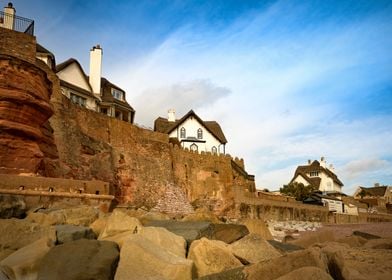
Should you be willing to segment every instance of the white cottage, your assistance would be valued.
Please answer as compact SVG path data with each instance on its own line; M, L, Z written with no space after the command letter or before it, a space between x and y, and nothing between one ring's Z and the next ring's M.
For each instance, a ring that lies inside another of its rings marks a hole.
M324 157L321 157L320 162L316 160L313 161L309 160L308 165L298 166L295 172L294 176L290 182L291 183L295 182L304 184L305 186L310 185L318 188L318 190L324 193L342 193L342 188L343 184L334 172L334 168L331 164L328 168Z
M154 125L154 131L169 134L170 139L177 139L181 147L200 152L203 151L218 154L224 154L227 141L223 132L219 124L215 121L204 121L192 110L180 119L175 119L175 110L169 110L167 119L160 117L155 120Z

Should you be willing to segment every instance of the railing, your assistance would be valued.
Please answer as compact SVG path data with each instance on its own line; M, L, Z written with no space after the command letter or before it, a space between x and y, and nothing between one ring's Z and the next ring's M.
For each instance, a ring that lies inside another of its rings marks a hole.
M5 13L1 11L0 12L0 27L6 28L9 29L27 34L32 35L34 35L34 21L30 19L25 18L11 14Z

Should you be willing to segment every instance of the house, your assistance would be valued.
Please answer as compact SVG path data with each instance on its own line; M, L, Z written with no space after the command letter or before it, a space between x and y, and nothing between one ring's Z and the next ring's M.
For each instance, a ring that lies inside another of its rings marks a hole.
M46 64L47 64L50 69L54 71L55 71L56 67L55 57L53 53L48 50L41 45L37 43L36 46L36 58L42 61Z
M88 109L128 122L133 123L135 115L135 110L130 106L126 100L126 95L125 91L105 78L101 76L102 68L102 48L98 45L90 49L90 76L86 75L81 65L76 59L72 58L56 66L56 73L60 80L62 94L69 98L73 102Z
M386 212L391 208L392 202L392 186L380 186L377 182L374 187L370 187L366 188L366 187L359 186L354 193L354 198L360 202L365 203L370 209L370 211L379 212Z
M319 191L312 193L309 197L304 200L303 203L308 204L319 205L324 206L328 206L329 211L332 212L340 213L344 213L344 205L341 199L331 196L324 194L320 191Z
M292 179L289 183L293 183L295 182L304 184L305 186L310 185L316 187L319 191L330 194L335 193L341 193L342 191L343 184L334 172L334 168L331 164L328 168L324 157L321 157L320 162L316 160L313 161L309 160L307 165L298 166Z
M181 147L200 152L202 151L206 152L210 152L214 154L225 154L225 146L227 141L223 132L219 124L215 121L204 121L192 110L190 111L180 119L175 119L175 111L172 109L168 111L168 119L160 117L155 120L154 125L154 131L169 134L170 139L175 139Z

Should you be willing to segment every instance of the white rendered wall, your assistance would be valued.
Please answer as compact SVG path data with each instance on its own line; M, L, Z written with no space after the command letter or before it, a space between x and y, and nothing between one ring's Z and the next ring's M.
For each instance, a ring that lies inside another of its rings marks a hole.
M88 84L86 80L83 76L83 74L80 69L76 63L73 63L69 65L69 66L57 73L57 76L62 80L79 87L86 90L90 92L90 89Z
M304 179L301 175L298 175L293 181L293 182L300 183L301 183L305 186L309 185L309 182Z
M328 203L329 211L336 211L336 213L343 213L343 206L342 201L333 200L322 198L322 200L324 203Z
M223 143L222 145L218 139L209 132L202 124L197 121L197 119L191 116L181 124L173 131L169 135L169 137L177 137L180 141L185 139L189 137L194 137L197 139L197 131L200 127L203 132L203 138L198 140L203 140L207 143L203 143L195 142L198 147L199 152L203 151L207 152L211 152L214 145L217 149L217 153L224 153ZM180 138L180 131L183 126L186 130L186 138ZM182 144L184 148L189 148L194 142L183 142Z
M86 98L86 108L90 110L97 111L98 111L98 108L94 98L85 96L84 94L81 94L74 90L63 87L61 87L61 91L63 95L64 95L70 99L71 97L71 93L77 94L85 98Z

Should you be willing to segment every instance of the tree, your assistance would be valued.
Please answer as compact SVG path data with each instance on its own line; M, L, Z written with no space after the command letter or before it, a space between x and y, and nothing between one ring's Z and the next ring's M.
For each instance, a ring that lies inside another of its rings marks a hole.
M296 200L301 201L309 197L311 193L317 190L317 188L311 185L309 185L305 186L305 185L301 183L294 182L287 185L284 185L280 190L281 193L295 197Z

